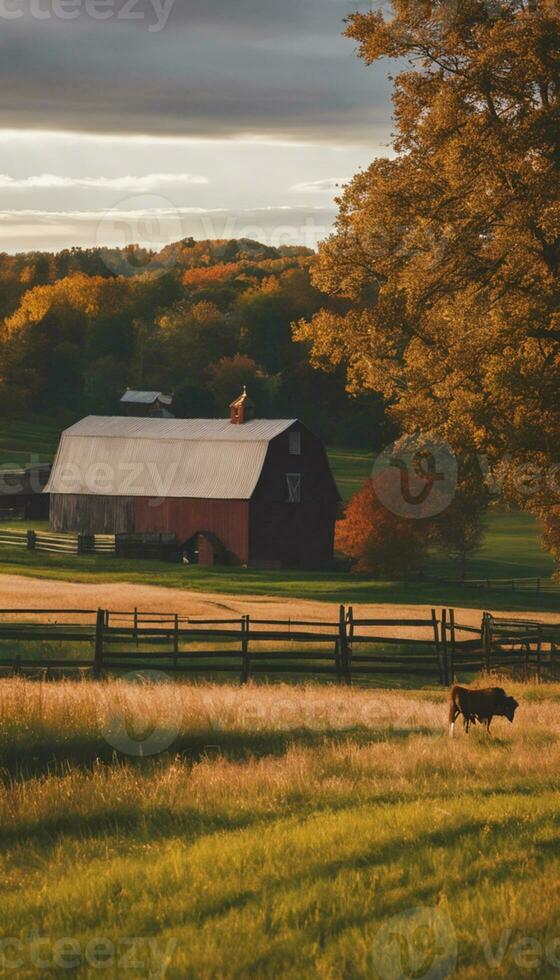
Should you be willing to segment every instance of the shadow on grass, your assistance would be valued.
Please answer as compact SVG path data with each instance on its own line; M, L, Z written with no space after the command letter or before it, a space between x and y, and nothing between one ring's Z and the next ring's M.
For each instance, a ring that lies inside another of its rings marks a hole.
M146 810L122 802L99 812L62 814L51 818L19 820L17 826L3 826L1 836L5 846L39 845L44 856L57 847L61 838L70 841L94 840L118 832L119 850L127 851L145 841L162 843L180 838L190 842L217 834L247 830L260 825L265 829L291 818L298 822L322 813L343 814L365 806L376 808L420 801L428 806L437 802L445 805L447 798L441 786L433 790L415 791L413 786L404 792L402 788L377 792L372 788L371 798L354 799L325 797L312 799L291 800L287 813L280 803L277 808L264 811L212 812L187 806L155 805ZM515 780L507 786L477 785L460 791L465 800L478 801L495 797L533 797L543 786ZM444 847L451 846L455 837L465 833L465 824L458 828L430 831L428 837L433 846ZM346 861L329 862L329 876L345 868ZM486 826L485 818L467 821L470 828L481 830ZM400 849L416 848L420 837L412 844L399 841L392 845ZM354 861L362 867L365 859L361 856ZM556 792L551 783L550 792ZM380 852L375 849L376 860ZM62 769L57 775L65 775Z
M100 762L109 765L125 761L131 765L146 766L179 756L194 763L206 758L220 757L232 761L246 761L252 758L281 757L292 747L318 748L330 742L336 745L351 743L360 747L381 742L405 741L415 735L441 735L443 730L422 726L408 728L372 729L359 727L331 730L292 729L287 731L247 732L206 730L178 737L166 752L148 758L134 757L117 752L106 742L96 737L78 737L70 739L35 742L31 740L14 746L6 746L0 754L0 781L24 780L62 772L74 767L91 770Z
M266 886L266 901L271 904L279 896L294 890L304 894L306 886L314 888L321 882L330 885L339 874L357 871L361 874L393 866L406 866L413 872L415 861L419 863L418 872L410 874L409 892L401 892L398 898L391 900L390 895L384 895L382 914L384 920L399 912L424 903L435 906L441 893L442 881L437 875L426 876L426 868L419 867L432 850L460 851L468 844L477 840L485 832L486 820L483 815L480 819L466 819L449 828L419 832L413 840L393 839L383 844L375 843L361 851L345 858L315 862L300 873ZM505 817L494 830L494 843L499 836L504 838L503 857L492 873L492 883L494 887L511 880L512 876L521 875L526 866L526 854L512 855L506 843L519 828L519 819L517 815ZM226 914L233 908L242 909L252 901L259 900L263 889L251 891L247 890L226 900L211 900L191 916L181 919L182 924L190 920L201 926ZM463 892L465 887L476 888L480 883L480 868L474 866L464 869L460 860L450 863L450 874L446 880L445 889L448 899ZM347 929L365 926L379 917L379 907L345 915L334 921L325 922L329 943ZM532 842L539 829L550 823L550 816L537 819L526 828ZM320 940L321 922L319 917L313 916L315 924L307 937L313 942ZM545 856L549 848L546 841L543 847L538 846ZM343 807L350 814L354 807Z

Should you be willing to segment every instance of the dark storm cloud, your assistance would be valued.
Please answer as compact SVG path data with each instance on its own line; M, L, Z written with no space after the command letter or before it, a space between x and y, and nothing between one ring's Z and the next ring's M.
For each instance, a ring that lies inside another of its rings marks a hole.
M352 43L341 36L344 18L354 8L343 0L176 0L171 10L171 0L0 0L0 126L216 137L246 133L301 139L339 141L387 140L389 127L389 89L382 68L365 68L355 56ZM87 15L93 9L112 15L104 21Z

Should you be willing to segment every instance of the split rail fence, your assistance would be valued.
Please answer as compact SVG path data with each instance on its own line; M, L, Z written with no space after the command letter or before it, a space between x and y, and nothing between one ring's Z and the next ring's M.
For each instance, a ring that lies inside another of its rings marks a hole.
M247 615L236 619L201 620L157 613L86 610L0 610L0 673L55 677L77 671L99 678L107 675L157 670L166 674L191 673L196 675L235 674L243 684L258 676L293 675L324 676L344 685L372 678L411 678L446 685L482 671L493 672L516 668L521 677L560 675L560 625L501 619L484 612L480 629L460 622L454 609L432 610L431 616L405 619L361 618L352 607L340 606L338 621L298 621L253 619Z
M17 530L4 529L0 527L0 545L38 551L70 555L93 554L115 554L116 548L116 540L115 535L87 535L37 531L29 530Z

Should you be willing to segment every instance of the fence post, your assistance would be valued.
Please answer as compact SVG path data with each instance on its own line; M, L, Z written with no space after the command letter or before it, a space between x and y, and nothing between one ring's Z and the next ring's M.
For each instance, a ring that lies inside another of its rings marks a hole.
M98 609L97 615L95 637L94 672L94 677L97 679L101 678L103 669L104 638L105 615L103 609Z
M36 546L36 532L30 529L27 533L27 548L30 550L35 550Z
M447 620L447 609L443 608L442 611L441 636L442 640L442 670L443 684L448 687L448 654L447 633L448 629Z
M555 636L551 637L550 650L550 665L551 675L552 679L556 679L556 669L557 645L554 637Z
M340 641L338 638L335 642L335 667L337 678L337 683L342 684L343 680L342 663L341 659L340 646Z
M542 663L541 659L542 649L542 630L541 626L538 627L537 648L536 653L537 675L538 679L541 680Z
M244 684L248 683L250 672L249 647L250 615L242 617L242 670L241 683Z
M138 645L138 609L136 606L134 610L133 627L133 636L137 647Z
M483 618L483 639L486 671L489 672L491 664L491 656L492 640L489 616L489 614L485 612Z
M434 642L436 659L440 681L440 683L444 683L442 667L439 630L438 625L437 613L435 609L432 609L432 622L434 634Z
M175 614L174 642L174 666L177 667L179 650L179 618L178 614Z
M348 646L348 640L346 626L346 614L344 605L340 605L339 612L339 640L341 660L342 670L345 685L351 685L351 672L349 663Z
M349 632L347 642L348 672L348 678L350 685L352 681L352 667L353 649L354 627L354 620L353 607L350 605L347 616L347 620Z
M449 609L450 633L450 675L448 680L451 685L455 682L455 664L456 642L455 615L455 609Z

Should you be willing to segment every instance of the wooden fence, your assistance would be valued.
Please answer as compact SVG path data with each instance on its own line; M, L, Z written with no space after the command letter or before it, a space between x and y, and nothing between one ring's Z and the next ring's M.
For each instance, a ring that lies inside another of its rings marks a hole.
M0 546L25 548L38 551L70 555L101 554L133 559L178 561L179 555L175 534L116 534L95 535L12 529L3 529L0 523Z
M0 524L0 546L19 547L37 551L71 555L92 554L116 554L116 535L87 535L51 532L2 529Z
M487 592L502 592L549 596L560 596L560 584L549 578L540 577L510 578L449 579L435 578L431 576L425 576L419 581L434 582L456 588L483 590Z
M324 676L345 685L368 678L415 678L447 685L482 671L516 668L521 676L557 676L560 669L560 625L498 618L484 612L480 629L460 622L454 609L432 610L431 616L405 619L361 619L352 607L341 606L337 621L265 620L244 616L233 619L190 619L173 614L95 610L0 610L0 671L17 673L38 671L54 673L81 670L98 678L113 673L159 670L167 674L182 673L202 674L233 673L244 683L257 676L296 675ZM68 645L63 654L52 653L52 645ZM24 643L24 654L13 653L15 643Z
M485 655L485 665L497 662L504 667L519 667L525 676L549 677L556 678L560 677L560 624L544 623L534 620L524 620L501 618L485 612L483 620L483 640Z
M23 530L12 531L3 529L0 524L0 546L29 548L29 543L28 532Z

